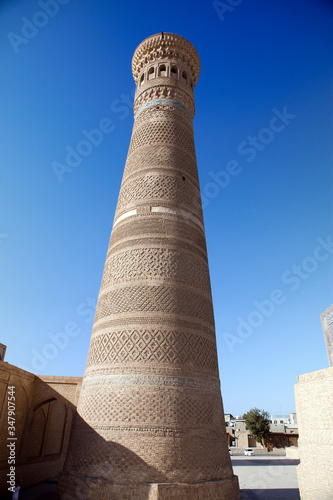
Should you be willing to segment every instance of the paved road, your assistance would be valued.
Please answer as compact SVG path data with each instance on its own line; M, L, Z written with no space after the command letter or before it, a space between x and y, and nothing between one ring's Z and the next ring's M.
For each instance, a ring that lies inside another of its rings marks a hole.
M300 500L298 485L296 468L300 460L290 459L279 456L274 456L268 455L248 457L242 456L231 456L234 472L238 477L241 490L241 500Z

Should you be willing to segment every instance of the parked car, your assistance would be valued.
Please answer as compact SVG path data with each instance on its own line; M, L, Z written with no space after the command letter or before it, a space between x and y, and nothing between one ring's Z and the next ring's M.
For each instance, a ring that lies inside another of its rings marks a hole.
M254 450L251 448L246 448L244 451L244 455L247 456L253 456L254 454Z

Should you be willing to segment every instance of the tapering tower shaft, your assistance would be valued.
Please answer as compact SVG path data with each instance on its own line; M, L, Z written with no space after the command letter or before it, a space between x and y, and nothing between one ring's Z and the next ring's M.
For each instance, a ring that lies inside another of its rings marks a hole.
M238 480L233 475L227 445L219 378L211 292L193 133L194 99L193 91L199 77L200 63L196 50L185 38L169 33L162 33L145 39L135 51L131 67L137 86L134 105L135 120L111 235L95 317L88 358L78 409L79 416L73 430L69 454L58 492L84 481L90 498L128 498L138 499L167 498L171 488L174 498L239 499Z

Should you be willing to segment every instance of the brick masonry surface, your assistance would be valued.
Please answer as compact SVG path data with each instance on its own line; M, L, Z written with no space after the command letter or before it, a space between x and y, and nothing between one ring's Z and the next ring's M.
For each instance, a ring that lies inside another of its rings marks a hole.
M60 473L63 467L68 447L69 437L73 418L80 390L82 378L73 377L37 376L0 360L0 398L1 402L0 427L0 495L8 493L9 451L7 447L9 434L8 429L8 387L14 387L15 401L15 466L16 480L22 480L24 488L53 477Z
M119 485L114 485L93 479L86 482L77 477L67 477L67 489L63 490L61 498L64 500L123 500L229 500L235 498L239 498L239 488L237 476L227 480L194 484L171 484Z
M78 498L81 486L88 498L141 499L239 499L238 481L233 472L228 451L219 378L212 300L192 122L195 111L194 90L200 71L200 60L195 48L185 39L177 35L165 33L149 37L138 46L133 57L132 70L137 87L134 104L135 121L122 181L97 305L85 374L66 464L58 486L58 498Z
M299 449L300 463L297 470L301 500L333 500L333 378L333 367L329 368L299 376L295 387L296 407L299 432L299 440L298 445Z

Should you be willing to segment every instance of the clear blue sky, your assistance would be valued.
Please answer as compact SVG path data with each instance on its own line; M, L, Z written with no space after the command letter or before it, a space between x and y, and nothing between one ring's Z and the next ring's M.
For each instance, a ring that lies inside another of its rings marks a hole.
M7 344L7 362L40 374L83 376L85 367L95 302L98 294L113 218L133 124L131 59L136 46L145 38L162 30L181 34L194 44L201 58L202 68L195 95L197 109L194 124L199 174L204 204L204 215L215 313L218 353L225 411L238 415L255 406L276 414L295 411L294 388L298 375L327 367L328 363L319 316L333 302L332 159L332 89L333 5L323 0L262 0L226 1L216 9L211 1L130 1L58 0L57 5L30 0L2 1L0 8L1 131L0 238L1 282L0 342ZM65 165L66 147L75 148L84 137L83 131L96 128L105 117L112 121L113 129L68 171L63 173L61 183L52 166L56 161ZM62 348L56 347L54 339L62 339Z

